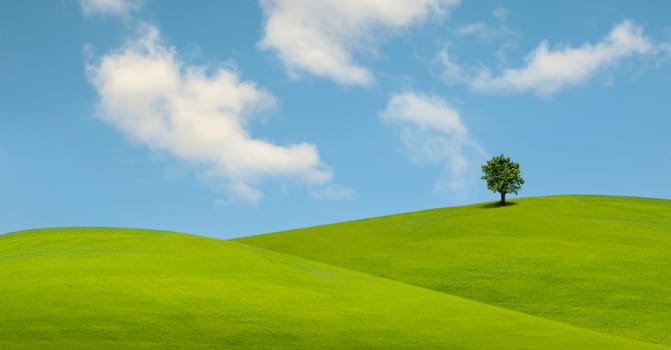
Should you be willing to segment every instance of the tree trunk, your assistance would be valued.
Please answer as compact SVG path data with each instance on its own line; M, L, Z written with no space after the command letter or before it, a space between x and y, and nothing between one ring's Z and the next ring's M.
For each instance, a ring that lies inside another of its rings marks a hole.
M501 204L505 204L505 195L506 193L502 191L503 192L500 192L501 197L500 202Z

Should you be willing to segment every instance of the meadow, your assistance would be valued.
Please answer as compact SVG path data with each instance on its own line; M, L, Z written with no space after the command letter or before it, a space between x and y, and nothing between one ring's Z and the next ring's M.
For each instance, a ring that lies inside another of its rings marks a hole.
M599 196L556 196L520 199L502 208L494 203L423 211L245 238L238 241L400 281L453 295L611 334L667 345L671 345L671 200Z
M243 238L227 241L185 234L148 230L105 228L64 228L33 230L0 235L0 349L407 349L666 349L671 343L671 201L634 198L591 196L515 199L515 205L501 207L485 204L430 210Z

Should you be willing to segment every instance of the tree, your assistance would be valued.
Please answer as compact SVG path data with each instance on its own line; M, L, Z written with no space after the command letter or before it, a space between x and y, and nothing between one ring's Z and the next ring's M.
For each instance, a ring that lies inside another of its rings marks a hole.
M500 203L505 205L505 197L507 193L512 193L517 194L525 182L521 176L519 164L511 161L511 159L501 154L501 155L494 157L481 167L484 174L481 178L487 182L487 188L495 193L498 192L501 196Z

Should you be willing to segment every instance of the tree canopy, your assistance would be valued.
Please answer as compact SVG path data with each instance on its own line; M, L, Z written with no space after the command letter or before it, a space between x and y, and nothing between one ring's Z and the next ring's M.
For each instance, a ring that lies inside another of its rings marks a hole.
M497 191L501 196L500 203L505 205L505 197L507 193L512 193L517 194L521 188L525 181L521 176L520 167L518 163L512 162L510 158L502 154L492 158L484 165L482 167L483 174L482 179L486 180L488 189L496 193Z

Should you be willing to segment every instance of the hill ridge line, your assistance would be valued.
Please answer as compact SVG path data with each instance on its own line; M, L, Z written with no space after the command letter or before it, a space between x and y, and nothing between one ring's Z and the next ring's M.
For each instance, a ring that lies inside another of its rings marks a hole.
M347 220L307 226L284 229L277 231L272 231L241 236L232 238L222 240L234 240L250 238L295 231L297 230L312 229L334 225L345 224L385 218L403 216L450 209L484 206L498 204L498 201L486 201L449 206L429 208L380 215L376 216L348 219ZM517 197L506 200L508 204L515 204L517 200L540 199L567 198L592 198L596 197L600 198L623 199L635 199L671 202L670 198L633 196L626 195L596 194L558 194L556 195L544 195Z

